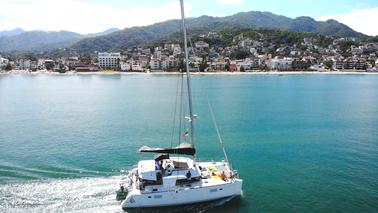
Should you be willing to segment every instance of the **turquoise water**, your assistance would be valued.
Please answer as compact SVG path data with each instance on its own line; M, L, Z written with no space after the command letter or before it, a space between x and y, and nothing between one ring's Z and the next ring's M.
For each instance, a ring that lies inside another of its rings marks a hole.
M199 116L197 123L197 139L198 157L202 160L220 160L222 155L210 117L207 102L207 93L212 105L231 161L244 180L243 197L221 208L209 209L215 212L378 212L378 75L213 75L208 76L195 76L193 80L195 111ZM0 212L55 210L86 212L122 212L115 197L119 176L128 170L140 160L149 156L139 154L135 151L143 145L158 146L169 146L171 141L172 119L175 100L177 80L175 76L131 75L39 75L35 76L3 75L0 79Z

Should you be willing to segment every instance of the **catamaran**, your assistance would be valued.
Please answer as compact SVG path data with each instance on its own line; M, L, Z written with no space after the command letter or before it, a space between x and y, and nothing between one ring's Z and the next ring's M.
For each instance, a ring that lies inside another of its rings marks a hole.
M139 161L137 167L131 170L127 176L121 178L120 187L117 193L117 198L123 200L121 204L123 209L173 206L199 203L212 201L237 197L242 194L242 179L240 179L236 170L233 170L229 161L215 121L214 115L209 101L210 112L220 141L224 156L224 160L219 162L200 162L196 160L195 137L195 127L194 123L197 116L193 113L191 87L191 82L189 66L189 56L185 15L183 0L180 0L182 29L186 70L186 87L188 98L188 106L189 116L184 116L184 113L180 113L184 118L180 119L179 145L166 148L152 148L145 146L140 148L138 152L145 153L156 153L155 158L150 160L143 160ZM182 97L180 98L180 112L184 112ZM188 127L185 131L181 131L186 124ZM181 96L183 93L183 87L181 87Z

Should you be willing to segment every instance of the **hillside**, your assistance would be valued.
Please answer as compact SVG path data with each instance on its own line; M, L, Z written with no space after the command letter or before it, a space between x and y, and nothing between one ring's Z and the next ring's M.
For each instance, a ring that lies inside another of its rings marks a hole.
M189 31L204 32L211 30L218 30L230 28L265 28L286 30L296 32L304 32L317 33L328 36L366 38L367 36L353 30L347 26L334 20L329 20L324 22L315 20L309 17L300 17L293 19L268 12L262 12L252 11L235 14L231 16L223 17L202 16L197 18L188 18L188 25ZM164 22L142 27L135 27L129 28L104 36L84 39L78 42L71 47L74 51L81 53L92 53L95 51L118 51L135 46L142 45L168 36L180 30L180 20L170 20Z
M9 31L4 31L0 32L4 36L0 36L0 52L7 53L28 53L26 52L34 53L50 51L56 49L68 47L72 45L80 40L84 38L88 38L106 35L120 30L116 28L113 28L97 33L82 35L82 34L66 31L60 31L56 32L52 31L24 31L19 28Z
M6 52L10 53L15 52L33 52L44 51L71 45L76 41L80 40L83 36L79 34L71 32L65 31L54 32L36 31L28 31L30 32L25 32L21 34L13 36L5 36L0 38L0 52Z
M0 31L0 37L7 36L14 36L22 33L25 32L23 29L19 28L17 28L10 30Z

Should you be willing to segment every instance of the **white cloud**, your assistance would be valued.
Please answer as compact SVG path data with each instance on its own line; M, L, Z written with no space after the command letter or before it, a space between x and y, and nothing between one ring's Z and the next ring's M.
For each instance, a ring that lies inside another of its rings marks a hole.
M0 1L0 30L12 29L18 27L24 28L26 30L36 30L36 29L57 31L60 30L65 30L83 33L92 33L101 31L111 27L124 28L134 26L142 26L159 22L171 19L176 19L180 18L180 9L178 1L171 1L163 5L157 7L149 6L136 6L132 7L118 8L108 3L91 3L85 0L66 0L62 1L48 0L16 0L8 1ZM186 2L186 11L190 11L191 5Z
M239 5L244 3L244 0L217 0L217 3L227 5Z
M373 36L378 35L378 27L377 23L378 17L378 7L374 7L376 8L362 9L355 9L348 13L330 15L319 17L318 20L324 21L330 19L334 19L349 26L350 27L355 30L363 33L368 35L372 35Z

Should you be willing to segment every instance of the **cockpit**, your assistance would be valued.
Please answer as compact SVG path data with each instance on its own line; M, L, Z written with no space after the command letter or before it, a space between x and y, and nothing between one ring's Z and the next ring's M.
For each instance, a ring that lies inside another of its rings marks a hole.
M156 186L169 187L167 188L177 185L184 185L199 181L201 178L200 170L193 160L185 157L169 157L169 155L161 155L152 160L143 160L139 162L138 167L138 172L139 188L142 190L152 187L157 189Z

